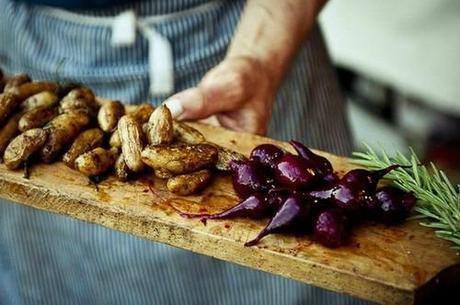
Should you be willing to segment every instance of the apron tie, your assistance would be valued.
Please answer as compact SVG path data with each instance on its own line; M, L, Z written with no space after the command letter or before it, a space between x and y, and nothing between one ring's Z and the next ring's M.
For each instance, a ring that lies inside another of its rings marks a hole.
M148 40L148 58L150 87L150 93L155 96L160 95L169 95L173 93L174 87L174 73L172 49L171 45L168 39L155 30L153 26L149 25L141 19L136 18L134 11L129 10L120 14L114 18L112 26L112 37L111 44L116 47L130 46L134 44L136 39L136 29L142 36Z

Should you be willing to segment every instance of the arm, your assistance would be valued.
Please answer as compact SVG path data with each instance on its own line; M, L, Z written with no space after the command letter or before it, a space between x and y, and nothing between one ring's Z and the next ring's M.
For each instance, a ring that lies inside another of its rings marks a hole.
M227 57L231 58L241 56L245 56L253 58L261 62L267 69L275 84L280 83L291 61L300 45L312 28L319 12L327 0L249 0L241 18L240 23L228 51Z
M220 125L236 130L262 134L266 133L268 123L276 92L290 64L300 45L314 25L316 16L326 0L249 0L242 15L240 22L226 56L222 62L206 74L198 86L179 93L170 98L165 102L176 118L191 120L202 119L214 116Z

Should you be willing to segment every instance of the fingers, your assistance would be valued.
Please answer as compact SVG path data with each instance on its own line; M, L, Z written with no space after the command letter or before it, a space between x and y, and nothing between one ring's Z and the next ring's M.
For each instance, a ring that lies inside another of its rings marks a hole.
M207 73L198 86L181 92L169 98L165 103L171 111L173 117L178 119L197 120L206 118L214 114L226 112L234 110L241 106L247 100L251 93L252 77L249 72L252 72L240 63L224 63Z

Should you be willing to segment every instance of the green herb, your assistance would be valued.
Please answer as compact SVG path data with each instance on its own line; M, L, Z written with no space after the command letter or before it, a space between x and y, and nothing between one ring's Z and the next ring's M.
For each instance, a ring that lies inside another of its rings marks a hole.
M453 186L443 171L438 169L432 162L428 167L420 164L420 160L412 149L409 158L397 151L395 155L391 157L382 149L380 153L376 153L371 147L365 144L367 152L354 152L352 162L373 169L381 169L393 164L410 165L410 168L400 168L393 171L384 177L390 180L397 186L406 191L413 192L417 198L417 204L414 210L419 214L413 218L427 219L421 225L433 228L437 237L453 242L453 249L460 250L460 185Z

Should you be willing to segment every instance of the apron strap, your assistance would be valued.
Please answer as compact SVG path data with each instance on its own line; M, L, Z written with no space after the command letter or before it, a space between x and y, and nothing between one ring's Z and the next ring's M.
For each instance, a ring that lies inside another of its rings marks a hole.
M150 87L150 92L153 96L160 95L169 95L173 93L174 87L174 73L172 47L168 39L160 34L153 26L147 25L145 21L136 18L134 11L130 10L120 14L113 19L112 28L112 38L111 42L114 47L129 46L135 43L137 29L148 41L148 56Z

